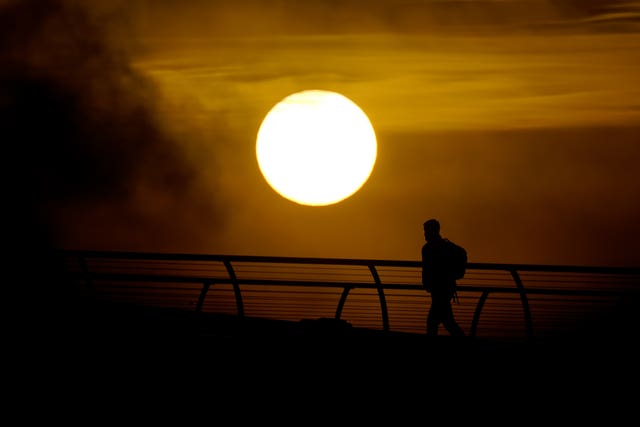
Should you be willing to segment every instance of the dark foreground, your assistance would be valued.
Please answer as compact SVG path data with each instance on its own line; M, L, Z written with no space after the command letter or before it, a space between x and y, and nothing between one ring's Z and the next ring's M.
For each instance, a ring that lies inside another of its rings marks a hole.
M430 339L424 335L392 333L354 328L348 324L327 319L309 319L293 322L188 313L180 311L104 304L86 305L25 318L13 361L5 362L19 382L11 389L31 394L35 389L50 401L99 403L101 411L114 411L112 399L132 401L138 409L140 400L167 399L170 408L176 398L208 398L207 408L217 411L231 410L236 416L251 415L257 405L268 405L272 417L280 419L279 411L288 408L308 407L312 416L348 411L359 414L362 409L375 421L376 410L410 411L461 410L472 405L482 405L479 410L502 411L507 407L530 411L542 401L546 412L551 407L570 412L567 405L589 406L595 399L600 410L632 397L627 391L637 389L639 376L637 351L633 345L602 340L587 341L570 339L552 344L511 343L468 339L456 340L444 335Z
M399 363L398 368L410 364L435 368L453 366L484 369L514 367L521 371L528 366L559 369L592 364L589 369L595 369L607 362L613 362L614 367L632 363L634 370L638 354L636 337L626 336L563 337L555 342L537 343L449 337L445 332L436 338L423 335L357 328L346 322L327 318L302 320L298 322L252 318L239 318L235 316L148 307L144 306L91 303L24 318L21 323L27 327L20 337L37 348L40 344L51 354L80 349L90 356L99 357L110 352L125 352L132 356L143 355L160 359L168 355L194 357L202 361L216 362L220 361L232 364L266 360L288 360L291 365L300 365L317 358L342 364L362 363L382 366L387 362Z

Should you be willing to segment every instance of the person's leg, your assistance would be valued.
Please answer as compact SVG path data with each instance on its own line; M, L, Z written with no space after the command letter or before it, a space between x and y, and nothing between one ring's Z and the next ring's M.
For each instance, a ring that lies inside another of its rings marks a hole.
M446 310L446 306L447 300L437 293L431 293L431 306L427 317L426 328L427 335L434 336L438 334L439 325L443 320L443 316Z
M442 311L442 322L444 326L451 336L456 336L458 337L465 336L464 330L458 324L455 319L452 306L450 300L446 300L446 304L443 304Z
M436 336L438 333L438 329L440 321L436 313L437 309L432 302L432 304L427 317L426 328L426 334L430 336Z

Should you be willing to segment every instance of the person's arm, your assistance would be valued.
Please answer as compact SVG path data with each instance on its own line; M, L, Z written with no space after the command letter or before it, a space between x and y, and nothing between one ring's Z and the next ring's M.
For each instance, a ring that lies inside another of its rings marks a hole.
M431 291L431 285L429 276L430 276L429 272L430 274L429 268L427 264L428 258L426 251L426 247L423 246L422 251L422 283L424 287L427 291Z

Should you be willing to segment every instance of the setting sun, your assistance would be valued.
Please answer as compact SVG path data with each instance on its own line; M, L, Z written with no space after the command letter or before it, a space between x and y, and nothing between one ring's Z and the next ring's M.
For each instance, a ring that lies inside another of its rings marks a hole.
M353 195L361 188L371 175L377 157L377 143L374 129L365 113L353 101L338 93L319 90L308 90L289 95L274 106L264 118L257 135L256 154L261 172L271 187L282 196L299 204L317 206L335 204Z

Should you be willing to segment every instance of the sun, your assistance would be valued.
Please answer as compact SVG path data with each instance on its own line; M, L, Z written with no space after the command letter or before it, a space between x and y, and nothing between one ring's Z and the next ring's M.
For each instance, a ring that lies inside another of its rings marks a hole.
M355 194L369 179L376 161L377 153L377 142L375 132L369 119L360 107L342 94L323 90L307 90L286 96L270 110L262 122L257 135L256 150L257 161L264 178L275 191L287 199L303 205L320 206L335 204Z

